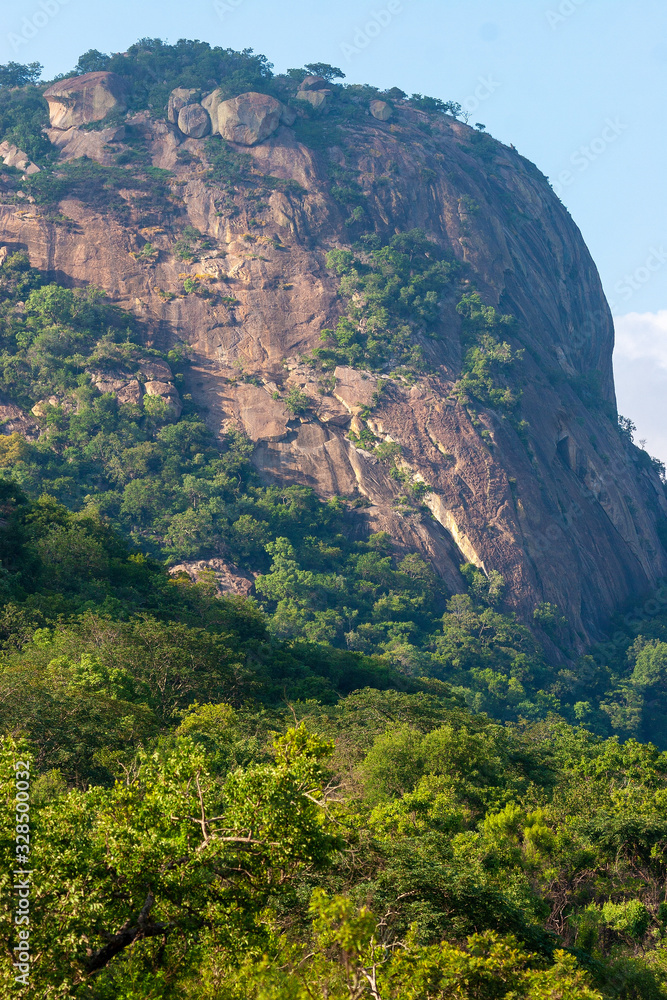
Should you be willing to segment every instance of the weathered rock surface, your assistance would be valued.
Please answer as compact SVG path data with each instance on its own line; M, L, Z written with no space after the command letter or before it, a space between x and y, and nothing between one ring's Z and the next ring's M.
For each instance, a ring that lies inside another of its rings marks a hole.
M370 114L376 119L382 121L388 121L393 115L393 108L389 103L381 100L374 100L370 102Z
M0 434L7 435L18 433L30 440L36 439L39 435L39 425L32 417L19 407L3 398L0 398Z
M280 118L280 123L287 126L292 126L295 122L297 118L297 114L296 109L288 105L283 105Z
M329 85L325 78L317 75L306 76L299 86L298 91L315 91L325 89L327 89Z
M338 493L365 499L367 508L349 512L349 532L357 538L372 530L388 531L397 547L414 548L428 558L452 590L464 589L458 566L464 559L505 576L509 604L528 622L539 601L555 602L572 623L577 644L600 635L611 614L634 594L649 591L667 571L667 557L656 530L667 508L660 478L616 432L611 361L614 330L598 274L576 226L539 171L515 151L490 139L481 152L476 131L445 116L430 119L431 133L424 135L422 113L401 104L395 108L391 130L372 117L337 126L336 146L317 152L298 142L293 131L278 128L282 105L277 101L270 142L262 142L256 127L246 149L256 174L283 180L257 200L255 185L230 194L205 181L205 162L179 162L174 130L142 113L131 120L142 130L154 164L174 172L174 201L163 234L147 236L161 252L150 267L132 257L139 223L125 225L68 197L59 206L78 229L54 225L38 206L0 205L0 241L12 250L27 247L33 266L65 276L72 285L99 285L141 320L151 346L168 350L177 340L189 344L192 360L183 389L205 413L215 433L239 426L255 441L254 461L265 482L309 484L323 497ZM343 307L336 276L324 265L324 249L349 246L356 237L345 224L349 212L331 196L330 165L350 172L364 195L366 226L384 236L419 227L467 266L471 283L487 302L516 317L512 346L525 349L521 416L529 426L521 435L499 411L481 410L478 427L451 391L461 372L460 318L451 299L443 300L436 337L422 342L430 373L411 383L395 377L376 398L378 375L341 368L325 386L301 359L320 344L321 329L334 327ZM367 424L378 438L399 443L404 473L429 485L426 510L401 506L402 485L390 476L391 465L352 443L347 436L365 406L372 408ZM173 255L174 233L187 223L206 235L211 245L204 258L189 266ZM211 296L183 295L183 272L213 277ZM143 382L172 384L170 371L128 372L118 393ZM282 400L297 385L313 402L306 413L292 420ZM597 379L604 405L596 405L581 395L580 384ZM205 160L205 142L189 137L186 148Z
M202 98L200 103L208 113L213 124L214 130L217 123L217 112L219 105L223 102L224 98L223 91L219 88Z
M191 88L175 88L171 93L168 100L167 113L168 120L173 124L177 123L180 112L184 107L195 104L199 92L195 89Z
M194 582L198 582L212 574L219 594L234 594L248 597L254 589L254 580L240 574L236 568L231 566L218 557L207 560L191 561L172 566L169 570L170 574L174 576L185 574Z
M192 104L182 107L178 114L177 124L180 131L189 137L196 138L201 138L209 134L211 130L211 120L208 111L199 104Z
M320 108L326 105L330 101L331 94L331 90L305 90L296 92L296 99L309 103L313 108Z
M25 175L29 176L35 173L40 172L40 168L30 160L27 154L15 145L11 144L7 141L3 141L0 145L0 158L6 166L14 167L22 171Z
M175 418L179 417L182 411L182 404L178 392L173 383L160 381L146 381L143 386L145 393L149 396L154 396L160 398L167 403Z
M123 111L126 106L126 88L123 79L116 74L109 72L94 72L58 81L43 93L49 105L50 122L53 128L64 129L101 120L114 110Z
M289 413L280 399L274 399L268 389L250 384L238 383L240 384L227 386L224 396L225 430L235 426L243 430L252 441L272 441L282 439L288 433Z
M253 146L267 138L278 128L284 106L274 98L260 93L249 92L231 100L222 102L218 107L218 129L223 138L245 146Z
M111 144L120 143L125 137L125 126L119 126L95 131L84 131L75 126L65 130L54 128L48 130L47 134L50 141L60 151L62 160L70 160L85 156L104 165L112 165L115 161L115 156L118 150L113 148Z

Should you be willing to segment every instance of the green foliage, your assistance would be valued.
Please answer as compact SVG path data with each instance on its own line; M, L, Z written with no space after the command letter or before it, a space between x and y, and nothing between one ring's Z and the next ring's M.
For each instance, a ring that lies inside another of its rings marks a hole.
M305 412L310 404L310 398L301 390L295 386L290 389L284 400L285 406L291 416L296 416Z
M319 76L329 82L339 79L344 79L346 75L342 70L329 64L318 62L305 64L305 70L311 75ZM288 74L291 72L288 69Z
M502 315L492 306L485 306L478 292L464 294L456 309L462 317L462 338L467 347L462 367L462 376L456 384L455 391L460 402L471 404L477 403L511 411L515 409L521 394L504 383L504 371L509 372L523 358L523 350L513 351L508 343L499 339L504 330L511 330L514 320L510 315Z
M206 250L211 248L212 244L208 238L203 236L195 227L187 224L184 228L179 238L174 245L174 253L179 259L190 262L200 259L200 254Z
M368 249L356 255L350 251L334 250L327 253L327 265L341 277L340 294L347 302L347 314L340 319L335 329L323 331L322 337L328 345L314 350L314 355L327 369L342 364L382 368L401 366L420 371L424 366L420 337L438 335L439 300L457 276L459 265L449 258L420 230L395 235L383 246L377 237L365 242Z
M440 99L422 95L417 93L411 95L410 100L411 104L420 110L430 113L445 114L455 117L461 116L462 106L457 102L448 101L444 102Z
M201 41L181 39L172 45L158 39L144 38L129 47L125 53L117 53L107 57L93 49L80 58L76 72L90 72L89 66L114 72L124 78L128 87L129 105L132 110L153 109L159 113L164 113L171 90L176 87L195 88L207 93L220 86L226 99L248 91L268 92L271 81L271 65L264 56L253 54L251 49L240 51L213 46Z
M54 169L34 174L25 180L25 188L38 204L44 206L54 205L65 196L77 198L96 211L110 214L126 222L132 221L133 212L137 226L151 226L163 220L165 207L169 197L169 171L136 163L128 166L104 166L84 156L71 161L58 164ZM128 190L130 194L124 198L119 192Z
M26 67L11 63L0 69L0 81L5 75L5 84L0 83L0 140L14 144L26 153L31 160L42 166L53 157L53 149L41 130L49 127L48 105L42 95L41 89L29 79L32 64ZM26 78L23 83L12 83L12 76L16 79Z
M36 84L40 78L43 67L39 62L34 62L27 64L21 64L11 61L8 64L0 65L0 87L13 88L18 88L23 87L29 84Z

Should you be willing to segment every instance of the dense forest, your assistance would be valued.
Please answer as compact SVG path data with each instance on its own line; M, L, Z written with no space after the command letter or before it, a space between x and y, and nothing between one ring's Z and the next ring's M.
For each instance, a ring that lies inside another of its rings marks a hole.
M23 995L39 998L246 1000L512 998L656 1000L667 995L667 588L641 595L608 624L608 640L577 654L558 606L540 603L527 623L506 608L502 576L462 564L467 593L451 594L423 557L398 551L384 532L359 539L347 530L355 497L320 498L306 486L266 486L251 463L252 443L239 431L216 438L187 394L179 417L157 396L125 402L97 387L90 373L167 361L180 385L190 362L186 345L164 353L146 347L141 323L95 288L73 289L34 268L25 251L9 253L0 267L0 394L34 412L39 433L0 435L0 638L2 983L7 996L17 987L15 960L28 941L16 919L16 871L30 868L30 977ZM454 263L429 253L423 233L410 232L383 243L360 239L355 253L336 252L326 259L353 311L361 288L375 336L354 336L347 318L326 333L313 364L373 362L389 357L418 373L422 361L391 309L427 328L440 289L457 278ZM291 80L315 71L341 80L337 69L316 64L276 77L264 57L191 43L142 40L124 56L86 52L74 72L110 70L128 78L131 108L163 113L172 87L223 85L230 96L250 88L283 97ZM68 184L114 194L112 170L102 183L90 163L60 173L41 128L49 121L37 67L8 64L0 74L0 136L20 145L43 169L21 184L43 206ZM473 406L497 405L513 415L518 395L509 387L503 331L511 321L467 291L457 304L469 337L460 395ZM218 555L255 580L254 597L220 596L212 572L195 583L167 567ZM413 94L415 104L434 114L456 114L458 106ZM220 154L211 168L236 177L244 164ZM16 803L30 783L30 820L17 826ZM405 483L405 506L420 504L419 484ZM146 174L150 195L159 201L163 176ZM186 258L202 235L190 230L179 249ZM335 84L346 98L376 90ZM390 447L377 455L402 475ZM632 446L628 420L617 431Z

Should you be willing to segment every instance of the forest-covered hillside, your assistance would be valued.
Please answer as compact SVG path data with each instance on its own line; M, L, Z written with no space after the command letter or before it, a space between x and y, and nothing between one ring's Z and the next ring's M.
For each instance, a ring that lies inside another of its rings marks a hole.
M512 581L463 557L455 590L426 557L385 532L359 529L363 497L352 492L324 497L312 486L268 480L256 459L256 444L241 424L215 434L206 408L190 391L196 359L185 338L163 344L140 314L121 307L109 291L36 266L27 250L8 240L0 272L0 620L0 810L2 983L6 995L103 1000L362 1000L493 1000L652 1000L667 996L667 587L638 590L587 648L558 605L545 599L520 616L507 600ZM339 318L306 360L325 386L337 364L380 371L391 362L408 389L428 370L429 354L420 348L462 266L414 227L380 241L353 229L351 249L330 249L325 264L341 281ZM0 138L20 147L41 169L25 178L11 165L0 174L8 206L26 205L59 232L77 228L58 206L65 196L116 215L127 170L136 171L149 215L173 198L167 169L150 166L142 144L109 167L85 158L62 163L42 130L50 123L38 66L0 66ZM74 73L111 71L127 80L127 115L145 111L162 121L173 88L220 89L227 98L251 89L285 102L307 74L322 76L356 116L355 98L402 101L435 119L460 113L456 103L344 84L337 68L314 64L278 77L264 57L184 41L172 46L146 38L121 55L86 52ZM514 320L466 284L451 309L463 325L463 366L452 396L479 425L493 411L532 452L518 403L529 389L514 373L524 350L505 343ZM431 516L423 502L430 485L406 472L401 447L369 429L374 400L346 434L396 485L398 515L413 525ZM598 409L637 468L659 480L665 471L632 443L632 426L604 405L599 386L578 383L581 403ZM232 196L250 168L230 144L210 153L209 172ZM183 268L206 261L207 236L181 225L175 252ZM307 392L282 384L275 389L293 422L314 406ZM251 594L219 593L215 560L232 568ZM188 274L189 291L222 310L231 300ZM141 268L161 252L148 237L131 252ZM257 375L239 369L233 385L258 387ZM305 142L319 120L308 116L297 124ZM197 582L173 567L200 562ZM338 180L341 204L358 197ZM478 446L493 452L490 430Z

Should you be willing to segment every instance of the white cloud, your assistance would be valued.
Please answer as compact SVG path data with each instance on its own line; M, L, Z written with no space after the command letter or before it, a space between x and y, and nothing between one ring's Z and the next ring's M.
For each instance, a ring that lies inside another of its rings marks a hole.
M654 313L639 313L633 312L615 318L616 341L615 360L625 359L632 361L643 359L656 361L662 368L667 369L667 309Z
M667 309L654 313L631 313L615 318L616 344L614 355L614 369L619 412L633 421L637 427L636 441L646 439L646 450L667 463Z

